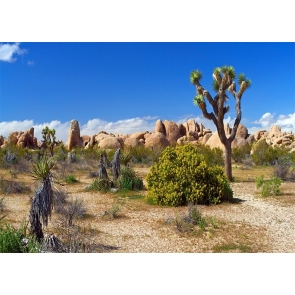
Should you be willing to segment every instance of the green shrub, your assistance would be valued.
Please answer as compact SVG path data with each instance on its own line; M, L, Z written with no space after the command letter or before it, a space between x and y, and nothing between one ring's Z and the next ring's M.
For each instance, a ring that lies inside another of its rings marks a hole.
M75 176L75 175L70 174L66 176L65 181L65 182L69 184L72 183L77 183L78 181Z
M266 180L264 179L264 175L260 175L262 176L256 178L255 181L256 187L257 189L261 187L262 187L261 194L264 197L270 196L274 196L281 195L282 193L280 186L282 182L282 180L276 177L272 177L270 180Z
M223 170L221 166L207 164L204 156L200 154L198 149L192 145L185 145L174 147L167 147L162 154L158 162L154 164L146 178L148 185L147 201L153 199L156 203L164 205L170 205L174 206L185 205L191 202L195 204L216 204L223 201L232 199L233 194Z
M241 147L237 147L232 149L232 159L237 163L242 163L243 160L246 159L247 156L250 155L251 149L251 145L247 144Z
M252 160L253 161L255 165L275 165L277 161L281 158L282 159L287 157L291 157L289 152L288 151L285 147L273 147L267 144L265 140L262 140L258 142L253 146L253 152L251 156Z
M224 160L223 153L222 149L218 148L210 148L210 146L203 144L200 143L195 146L195 147L199 154L203 155L204 157L205 162L210 166L216 165L223 166L224 166Z
M109 190L111 186L111 184L109 180L105 178L101 179L95 178L97 179L94 179L91 185L87 186L87 188L85 189L89 190L100 191L105 192Z
M141 178L137 177L135 172L131 167L127 166L122 166L120 172L120 174L116 182L117 185L119 189L131 190L135 189L137 190L141 190L143 187L143 182Z
M26 231L24 227L17 229L9 225L6 225L6 228L2 229L0 227L0 253L32 253L39 252L40 246L38 242L34 239L29 238L24 235L25 231Z

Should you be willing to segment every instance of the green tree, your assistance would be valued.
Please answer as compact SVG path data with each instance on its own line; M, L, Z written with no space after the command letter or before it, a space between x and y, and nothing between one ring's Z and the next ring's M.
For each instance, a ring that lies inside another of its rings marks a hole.
M236 92L236 84L234 80L236 76L234 68L231 66L223 66L223 67L214 69L213 74L213 88L217 93L213 98L207 90L203 88L199 81L202 79L202 73L198 70L191 71L190 80L192 84L196 86L196 95L194 98L193 103L201 109L204 117L212 121L215 125L221 142L225 148L225 173L229 181L233 181L231 161L232 153L231 144L236 135L237 129L242 117L241 108L241 99L245 90L251 86L251 80L247 79L243 73L238 76L238 84L240 85L240 89ZM231 133L229 137L226 136L224 128L224 116L229 110L229 105L226 105L226 101L228 100L227 91L231 93L235 99L236 117ZM213 109L213 112L208 113L205 97Z
M46 145L49 149L52 157L53 155L53 150L54 146L56 143L56 138L55 133L56 133L55 129L49 129L49 128L47 125L42 131L42 135L44 142L45 140Z

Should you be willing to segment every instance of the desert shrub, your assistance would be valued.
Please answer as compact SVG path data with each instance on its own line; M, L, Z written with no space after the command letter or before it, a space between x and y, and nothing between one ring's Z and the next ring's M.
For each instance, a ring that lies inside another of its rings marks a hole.
M255 165L275 165L276 162L281 158L289 157L289 153L287 149L284 147L273 147L267 144L265 140L262 140L258 142L253 146L253 152L251 156L252 160L253 161Z
M195 146L195 147L199 154L203 155L205 162L210 166L217 165L224 166L224 162L223 151L219 148L210 148L210 146L203 144L200 143Z
M105 178L101 179L95 178L91 184L86 187L86 190L99 191L105 192L109 190L112 186L112 182L109 180Z
M78 200L77 198L70 200L66 197L64 200L60 200L56 203L55 207L55 211L59 214L60 214L61 218L64 222L70 226L72 226L74 220L80 218L84 217L87 211L86 207L83 200Z
M283 180L293 180L294 178L294 173L292 168L294 167L294 164L292 160L292 155L289 153L285 153L284 155L280 155L276 161L275 162L273 175L278 178L282 179Z
M113 205L110 209L104 212L103 217L107 217L113 219L117 218L118 216L117 214L120 209L118 205Z
M162 154L158 162L154 164L146 178L148 185L148 189L147 200L153 199L156 203L164 205L170 205L174 206L185 205L191 202L195 204L216 204L223 201L232 199L233 194L228 181L221 166L213 165L208 165L205 160L204 156L199 153L197 148L192 145L185 145L174 147L167 147Z
M143 145L139 145L141 146L133 147L129 147L128 149L130 152L132 156L132 162L138 164L142 164L151 165L158 160L163 150L164 149L160 149L148 148Z
M133 190L134 189L141 190L143 187L143 182L141 178L137 177L135 172L131 167L127 166L122 166L120 172L120 174L116 182L117 185L119 189Z
M34 253L39 252L40 246L38 242L37 242L35 238L26 237L24 234L26 230L23 225L20 229L18 229L14 228L14 227L7 224L5 228L0 228L0 253Z
M4 193L5 194L19 194L31 192L31 191L30 187L26 185L22 182L20 182L12 180L6 180L1 177L0 180L0 192Z
M198 226L203 232L208 224L205 217L203 217L200 208L199 208L191 203L188 204L188 209L187 214L177 215L173 218L169 218L165 221L170 224L172 224L171 223L175 225L177 230L180 232L184 232L193 231L195 226Z
M77 180L75 175L71 174L70 174L65 177L65 181L67 184L76 183L79 181Z
M131 151L129 149L125 149L121 151L120 156L120 163L125 166L127 166L127 164L131 161L132 157Z
M265 180L263 175L260 176L255 179L256 188L262 188L261 193L262 196L265 197L270 196L274 196L281 195L282 193L280 186L282 182L282 180L276 177L273 177L269 180Z
M0 198L0 211L1 213L4 209L5 205L4 201L4 197Z
M232 149L232 159L237 163L241 163L250 155L251 149L251 145L245 144L247 145L245 145L241 147L237 147Z

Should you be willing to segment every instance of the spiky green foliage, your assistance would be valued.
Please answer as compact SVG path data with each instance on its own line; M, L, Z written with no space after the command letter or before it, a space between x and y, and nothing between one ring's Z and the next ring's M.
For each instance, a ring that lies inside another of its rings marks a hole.
M32 169L31 171L32 177L36 179L37 180L42 180L40 181L46 180L49 176L53 167L54 167L55 163L55 161L51 158L48 159L45 155L44 157L42 157L40 161L32 165Z
M150 172L146 178L148 186L148 192L147 199L151 199L158 204L176 206L188 204L190 202L201 204L216 204L225 200L230 200L233 196L232 191L223 170L220 166L209 166L206 162L204 158L193 145L183 145L175 148L171 147L166 148L156 164L152 165Z
M219 86L219 84L217 80L213 79L212 83L212 87L215 92L218 92L220 84Z
M196 105L200 105L200 104L205 102L204 97L200 94L196 96L195 96L193 100L193 104Z
M250 87L252 83L250 79L246 78L245 74L244 73L240 73L242 74L239 74L238 79L238 84L241 85L244 80L246 83L247 88L251 88Z
M202 74L199 70L195 70L191 72L190 77L190 81L192 84L196 84L198 82L202 79Z
M131 167L127 166L122 166L120 173L120 175L117 180L117 186L121 189L131 190L135 189L140 190L143 188L143 182L141 178L137 177L136 173L135 172Z
M231 79L235 79L236 76L234 68L232 66L228 66L227 69L227 73Z
M132 154L130 149L126 149L122 150L122 151L120 155L120 163L125 166L130 162L132 158Z

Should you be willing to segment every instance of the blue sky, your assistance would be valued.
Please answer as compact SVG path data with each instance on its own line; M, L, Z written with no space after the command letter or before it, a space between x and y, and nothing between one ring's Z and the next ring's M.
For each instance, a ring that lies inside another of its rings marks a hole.
M242 101L242 123L252 132L259 129L267 129L273 124L278 124L285 130L295 132L295 96L294 81L295 47L293 42L255 42L121 42L31 42L29 43L0 43L0 135L7 136L12 131L23 131L34 126L37 138L46 125L56 129L58 139L66 140L69 124L72 119L78 119L82 134L92 135L102 130L117 133L131 133L139 131L153 130L157 119L183 122L190 118L195 118L197 122L202 122L204 126L214 130L214 124L203 118L200 110L191 103L196 91L189 79L191 70L198 69L203 73L202 85L214 95L211 85L213 68L231 64L237 73L243 73L252 80L252 87L245 92ZM234 99L230 96L230 111L226 117L226 122L232 123L235 117Z

